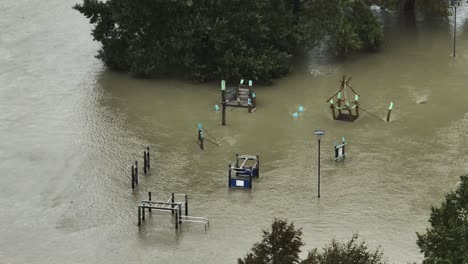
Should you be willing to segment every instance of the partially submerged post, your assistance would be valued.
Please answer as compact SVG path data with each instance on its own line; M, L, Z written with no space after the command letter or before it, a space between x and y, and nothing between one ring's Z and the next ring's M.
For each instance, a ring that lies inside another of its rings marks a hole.
M394 105L393 102L391 102L389 107L387 116L386 121L389 122L390 120L391 111L392 111Z
M359 116L359 95L357 94L355 94L355 102L356 108L355 106L356 114L356 118L360 117Z
M142 210L141 206L138 206L138 226L142 225L141 224L141 208Z
M150 168L150 148L151 147L147 146L147 158L146 156L147 162L147 167L149 171Z
M138 186L138 163L139 162L135 161L135 165L134 167L135 173L134 171L135 177L135 181Z
M143 152L143 166L144 174L147 174L147 157L146 148Z
M131 184L133 190L138 184L138 171L137 167L138 165L136 161L134 165L133 163L132 165L127 167L127 170L130 166L131 170Z
M150 192L148 192L148 200L151 201L152 197L152 193ZM149 212L151 212L151 208L149 208Z
M189 195L185 194L185 216L188 216L188 196Z
M204 136L202 123L198 123L198 143L201 149L204 150Z
M330 99L329 104L330 102L330 108L332 112L333 119L335 120L336 118L335 107L333 99Z
M173 192L171 195L171 199L172 205L171 203L171 208L174 209L175 196ZM174 214L174 211L172 211L172 214Z
M226 124L226 120L225 122L226 116L226 96L225 92L226 88L226 82L227 81L223 80L221 82L221 87L222 99L221 97L222 103L222 126L225 126Z
M231 187L232 171L231 168L232 167L231 163L229 163L228 168L228 187Z
M135 174L134 165L132 165L131 168L131 179L132 189L136 188L135 187Z

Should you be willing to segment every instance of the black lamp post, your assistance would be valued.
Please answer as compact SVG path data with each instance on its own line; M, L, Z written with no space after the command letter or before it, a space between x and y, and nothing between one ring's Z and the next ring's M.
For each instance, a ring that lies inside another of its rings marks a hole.
M454 19L453 42L453 57L457 56L456 55L456 36L457 18L457 6L460 6L460 0L451 0L451 4L454 9Z
M317 137L318 141L318 196L320 199L320 150L321 136L325 135L325 131L319 130L314 131L314 133Z

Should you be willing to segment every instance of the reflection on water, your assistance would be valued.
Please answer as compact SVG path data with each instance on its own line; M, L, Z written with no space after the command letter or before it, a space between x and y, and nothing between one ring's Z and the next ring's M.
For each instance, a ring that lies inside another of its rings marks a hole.
M382 245L388 258L393 262L402 263L422 260L415 242L415 232L425 230L431 205L439 203L446 191L454 187L459 176L468 170L467 154L468 105L461 99L468 95L464 83L468 57L465 10L459 11L458 58L451 58L451 21L402 21L396 13L384 17L386 40L381 52L357 55L344 60L329 59L320 48L311 52L308 65L266 87L256 87L258 108L254 114L247 114L245 109L228 110L226 127L220 126L220 114L212 109L219 99L218 83L198 85L172 80L138 80L104 70L99 61L93 58L98 47L89 36L89 26L83 17L71 9L74 1L50 1L37 4L23 0L2 2L0 24L5 33L0 36L1 74L0 135L1 193L0 235L5 243L0 249L0 258L7 263L96 263L137 262L184 263L226 263L244 255L274 217L289 218L303 228L306 249L322 246L332 238L349 239L355 231L373 246ZM136 227L136 205L151 190L155 198L165 198L172 192L188 192L191 214L210 217L211 227L205 234L202 226L185 224L181 230L174 231L170 215L153 213L140 229ZM343 74L353 77L352 85L360 94L363 108L383 118L390 101L395 101L393 121L387 124L364 112L354 124L333 121L325 101L338 87ZM260 154L262 174L251 191L227 190L227 165L236 153ZM148 143L153 149L151 175L142 177L139 187L132 191L124 168L140 156L139 151ZM316 199L316 142L312 132L320 128L327 132L322 144L322 199ZM217 139L222 147L208 144L206 151L200 151L196 143L196 126L199 121ZM335 163L332 159L332 145L342 137L347 137L349 155L344 163ZM306 109L297 120L290 117L300 104Z

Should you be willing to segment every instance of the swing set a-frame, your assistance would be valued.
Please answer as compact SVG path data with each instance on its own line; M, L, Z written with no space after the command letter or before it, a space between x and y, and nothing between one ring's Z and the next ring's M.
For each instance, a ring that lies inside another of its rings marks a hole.
M326 102L330 103L330 108L332 112L333 118L335 120L339 120L353 122L359 117L359 99L360 95L353 88L350 84L351 78L346 79L344 75L340 87ZM350 96L352 99L354 96L354 101L349 101Z

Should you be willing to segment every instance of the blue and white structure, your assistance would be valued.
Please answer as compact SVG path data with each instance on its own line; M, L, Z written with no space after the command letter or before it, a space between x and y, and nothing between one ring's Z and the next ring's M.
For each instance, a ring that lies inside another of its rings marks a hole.
M236 160L233 162L234 166L230 162L228 169L228 186L231 188L235 187L240 188L246 188L251 189L254 176L255 177L259 178L259 155L253 156L255 155L242 155L236 154Z

